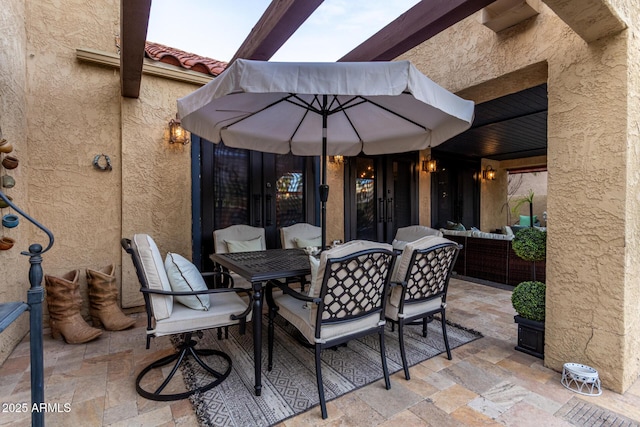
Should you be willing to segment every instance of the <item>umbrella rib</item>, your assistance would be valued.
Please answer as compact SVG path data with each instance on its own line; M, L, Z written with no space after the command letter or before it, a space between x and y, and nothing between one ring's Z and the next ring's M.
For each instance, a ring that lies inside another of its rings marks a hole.
M340 108L331 113L341 111L344 113L345 117L351 126L358 139L361 144L361 149L362 151L363 141L358 131L354 125L351 119L347 113L346 108L349 108L353 106L358 105L366 101L364 101L364 100L353 105L348 106L345 108L335 96L334 100L339 106ZM355 98L355 97L346 102L348 103L354 100Z
M295 96L294 94L290 94L283 98L278 99L278 100L271 103L258 110L252 112L222 127L222 129L227 129L232 126L259 113L285 101L289 101L289 97Z
M396 112L373 101L367 98L363 98L365 101L371 103L371 104L396 116L426 131L427 127L415 121Z

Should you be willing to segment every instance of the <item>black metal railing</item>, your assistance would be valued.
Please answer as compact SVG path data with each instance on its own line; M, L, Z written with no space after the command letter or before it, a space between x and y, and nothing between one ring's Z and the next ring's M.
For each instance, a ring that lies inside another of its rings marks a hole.
M50 249L54 242L53 234L45 227L15 205L4 193L0 191L0 198L15 211L44 232L49 237L49 242L44 250L42 245L36 243L29 246L28 250L20 253L29 257L30 266L29 273L30 288L27 293L27 302L9 302L0 304L0 333L21 315L25 311L30 311L30 352L31 374L31 404L32 426L44 426L44 414L46 410L44 398L43 337L43 325L42 304L44 300L44 290L42 286L43 273L42 266L42 255Z

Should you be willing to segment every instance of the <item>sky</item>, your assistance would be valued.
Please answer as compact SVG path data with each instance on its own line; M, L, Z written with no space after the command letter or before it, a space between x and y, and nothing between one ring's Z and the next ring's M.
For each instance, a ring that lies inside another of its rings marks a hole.
M268 6L269 0L152 0L147 40L218 60L229 62L235 53ZM337 60L417 3L418 0L325 0L270 61L332 62Z

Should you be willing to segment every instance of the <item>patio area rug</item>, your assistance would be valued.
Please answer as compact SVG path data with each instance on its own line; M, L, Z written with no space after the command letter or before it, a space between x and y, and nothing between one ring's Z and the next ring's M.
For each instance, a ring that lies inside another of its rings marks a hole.
M229 354L233 361L233 371L222 384L207 392L193 395L191 399L201 426L270 426L319 405L315 374L314 350L301 345L294 337L295 329L280 317L276 319L273 368L271 372L267 371L266 316L263 324L262 395L258 397L253 394L254 376L252 333L248 323L246 335L239 335L237 327L229 328L229 339L217 340L215 330L205 331L199 343L198 348L219 349ZM322 354L323 365L322 370L326 397L328 401L383 378L377 335L351 341L345 346L324 350ZM421 326L409 326L405 328L405 343L408 361L411 366L445 352L440 321L430 322L427 339L421 337ZM390 374L402 369L397 333L387 326L385 340L387 361ZM447 329L450 345L452 349L482 337L480 333L449 323ZM183 376L188 387L198 386L204 376L198 364L188 363L183 369Z

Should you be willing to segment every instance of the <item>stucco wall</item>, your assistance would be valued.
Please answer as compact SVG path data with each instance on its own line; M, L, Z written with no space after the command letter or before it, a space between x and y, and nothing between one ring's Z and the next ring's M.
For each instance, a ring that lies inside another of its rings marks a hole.
M512 225L518 222L520 218L512 216L510 209L507 205L508 181L508 170L527 167L540 166L545 166L547 162L547 156L537 156L519 159L500 161L490 161L487 159L483 159L482 164L482 170L489 164L496 172L496 179L492 181L485 180L481 180L481 208L480 229L484 231L491 231L496 229L500 229L505 225ZM539 219L542 219L542 212L547 209L547 198L545 193L544 197L538 196L534 197L534 215L538 215ZM529 215L528 204L520 209L523 214ZM528 194L528 189L523 187L522 191Z
M158 77L143 76L139 99L122 98L122 236L130 238L136 233L147 233L154 239L163 256L169 251L178 253L190 260L192 252L191 229L191 145L172 144L168 143L168 121L176 115L176 99L189 93L199 87L191 84L169 81ZM122 301L124 306L129 307L144 304L130 255L120 250L122 257Z
M630 81L631 64L638 61L634 29L588 44L554 14L546 5L542 3L540 15L497 34L481 25L476 14L402 56L413 61L420 70L448 89L460 92L514 73L547 64L549 104L548 117L548 204L547 311L545 365L560 371L564 362L586 363L599 369L605 386L617 391L625 390L638 375L638 334L630 331L628 324L637 325L639 313L637 309L638 273L629 258L638 252L637 225L631 226L634 232L629 236L627 223L638 217L637 174L629 175L629 169L637 170L637 152L632 143L637 137L637 129L630 135L630 111L626 92L636 93L637 81ZM638 15L638 3L617 1L612 7L624 6L624 16ZM520 87L517 82L510 88L513 92L533 86L525 81ZM575 226L575 218L590 218L588 225ZM635 189L631 192L626 184L629 177Z
M29 170L27 140L26 66L24 53L27 42L25 23L25 3L21 0L7 0L0 9L0 27L3 35L0 39L0 126L3 138L7 139L14 147L13 155L19 158L20 166L8 173L1 169L3 176L6 172L17 180L14 188L1 190L11 197L18 206L29 212L28 205L27 179ZM21 217L22 222L18 227L11 229L1 228L3 235L14 239L16 243L12 249L0 252L0 302L26 301L26 293L29 287L28 278L29 261L28 257L20 255L20 251L27 250L31 243L39 242L45 244L41 234L36 233ZM13 348L28 330L28 314L26 313L0 335L0 364L6 359ZM0 216L9 213L9 209L1 209Z

